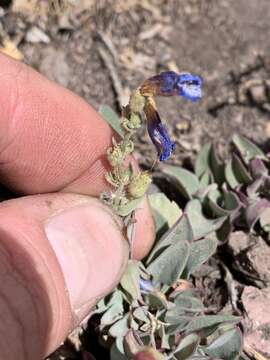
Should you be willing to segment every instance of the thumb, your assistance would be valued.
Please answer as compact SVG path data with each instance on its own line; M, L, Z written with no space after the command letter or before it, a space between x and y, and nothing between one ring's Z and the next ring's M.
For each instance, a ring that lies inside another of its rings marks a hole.
M118 282L124 269L128 255L127 244L121 233L121 223L109 209L97 200L89 197L72 194L46 194L25 197L4 202L0 204L0 277L1 284L0 299L0 312L2 316L0 324L0 352L2 357L8 360L18 359L34 360L43 358L57 348L71 330L88 314L90 310L100 298L111 290Z

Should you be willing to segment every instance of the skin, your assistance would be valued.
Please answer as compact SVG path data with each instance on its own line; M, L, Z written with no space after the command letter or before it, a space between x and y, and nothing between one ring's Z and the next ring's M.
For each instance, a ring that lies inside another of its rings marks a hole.
M42 359L58 347L66 337L87 315L98 299L115 287L124 271L128 256L128 248L121 221L106 206L96 199L101 192L109 188L103 178L108 166L104 155L111 142L112 130L86 102L71 92L51 82L32 69L4 55L0 55L0 102L1 106L0 127L0 182L23 197L1 202L0 207L0 350L1 356L7 360L32 360ZM140 259L145 256L153 244L154 236L154 226L147 199L136 212L135 233L132 248L133 258Z

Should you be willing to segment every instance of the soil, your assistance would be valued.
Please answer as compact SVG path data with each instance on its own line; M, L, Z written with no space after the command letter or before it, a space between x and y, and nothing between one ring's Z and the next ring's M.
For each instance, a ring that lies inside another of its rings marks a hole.
M225 155L228 141L234 132L239 132L269 151L270 123L270 45L269 36L270 0L251 0L189 0L104 0L100 1L88 0L78 0L75 6L67 6L64 1L58 1L58 7L51 5L50 1L40 1L34 6L35 1L0 1L0 34L2 45L7 38L12 42L26 62L49 78L77 93L97 109L103 104L107 104L119 112L129 93L148 77L164 70L186 71L201 75L204 83L202 100L195 104L187 102L183 99L167 98L158 99L159 110L177 144L177 148L170 162L191 167L195 156L205 142L214 141ZM209 289L204 294L207 305L220 309L228 303L229 290L225 283L226 261L220 265L220 259L216 259L210 268L203 268L198 280L203 289ZM139 162L145 168L149 168L156 158L155 150L150 143L146 133L142 132L138 138L136 153ZM243 280L242 285L257 285L255 281L251 282ZM237 280L241 283L243 273ZM60 359L57 353L53 359Z

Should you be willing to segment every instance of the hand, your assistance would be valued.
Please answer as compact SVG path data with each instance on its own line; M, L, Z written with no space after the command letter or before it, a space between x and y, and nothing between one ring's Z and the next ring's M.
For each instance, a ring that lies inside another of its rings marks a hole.
M25 196L0 203L0 315L0 350L1 358L7 360L40 360L57 348L71 330L82 321L99 299L116 285L124 269L128 256L127 243L121 231L122 223L113 213L96 198L107 186L104 179L107 163L104 155L111 141L112 133L111 129L87 103L69 91L49 81L30 68L3 55L0 55L0 104L1 108L0 127L0 178L2 183L11 189ZM154 227L146 199L141 208L137 210L133 254L136 259L145 256L152 244L154 236Z

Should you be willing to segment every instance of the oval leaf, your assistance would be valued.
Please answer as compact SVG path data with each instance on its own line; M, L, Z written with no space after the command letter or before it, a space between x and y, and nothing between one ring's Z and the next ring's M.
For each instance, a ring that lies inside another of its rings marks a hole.
M140 288L139 284L140 274L139 270L138 263L130 260L126 269L121 279L120 283L123 288L126 292L128 292L132 299L138 299L140 296Z
M195 199L193 200L188 202L187 206L186 207L185 212L187 215L191 225L192 231L194 235L194 239L197 239L202 237L216 230L221 227L226 218L227 217L221 217L217 219L207 219L204 215L202 211L202 206L199 200Z
M242 337L241 333L239 329L234 329L224 333L224 334L219 337L203 350L207 353L206 354L215 358L217 358L225 360L231 360L238 359L239 354L241 353L243 344L242 343Z
M157 243L154 247L147 259L146 263L148 264L154 260L161 251L163 249L171 245L182 242L184 240L190 241L193 240L193 234L192 229L190 223L186 214L183 214L181 218L177 221L173 227L167 231Z
M128 320L129 314L128 314L124 316L124 317L113 324L108 331L108 332L111 336L116 338L123 337L126 335L129 329L129 325Z
M210 167L210 157L211 147L211 143L208 143L204 145L200 151L196 159L195 166L195 171L196 175L200 178Z
M244 137L239 134L235 134L232 139L232 141L235 146L239 152L244 161L247 163L252 159L256 157L257 157L266 161L268 161L268 160L264 153L253 143Z
M188 259L189 253L189 246L188 242L184 241L184 242L174 244L174 245L170 246L164 251L148 266L147 270L153 275L154 281L164 284L170 285L174 283L181 275L186 265Z
M196 334L192 334L188 335L182 339L177 347L174 352L174 355L176 359L180 360L184 360L190 357L196 350L200 341L200 337Z
M124 132L121 126L121 125L119 117L110 107L106 105L102 105L99 110L99 112L103 119L112 127L115 132L123 138L124 136Z
M154 216L156 228L156 232L160 231L160 229L164 228L164 226L168 225L168 228L172 227L176 221L180 218L182 214L182 210L179 207L174 201L170 201L164 193L156 193L148 196L152 210L154 211Z
M191 199L194 194L199 190L199 186L200 186L198 178L191 172L185 169L178 167L170 165L167 165L162 168L163 172L168 175L174 179L175 183L182 195L188 199Z
M120 206L116 209L117 214L120 216L124 217L128 215L133 211L136 210L144 198L144 196L130 201L128 203Z
M224 323L237 323L241 321L241 318L239 317L234 316L230 315L200 315L202 316L198 316L191 321L188 325L185 330L187 332L194 332L199 331L203 329L215 326L217 326Z
M209 238L205 238L205 239L194 242L190 244L190 254L184 271L182 276L186 278L190 278L188 277L201 265L205 262L215 253L217 245L217 242L213 239Z

